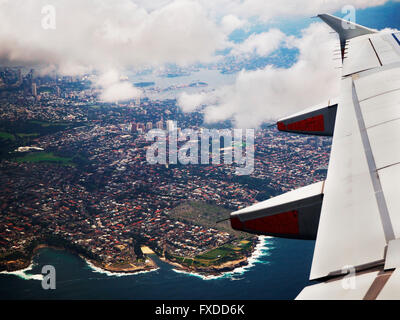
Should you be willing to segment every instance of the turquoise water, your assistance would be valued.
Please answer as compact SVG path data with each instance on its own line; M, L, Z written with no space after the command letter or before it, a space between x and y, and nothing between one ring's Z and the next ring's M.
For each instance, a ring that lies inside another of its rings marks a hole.
M0 274L0 299L294 299L304 286L309 285L308 278L314 246L314 241L293 240L269 238L264 238L257 257L249 268L240 269L237 273L226 274L221 278L207 280L197 275L191 275L174 271L174 267L152 256L160 269L146 273L120 276L110 275L94 271L83 259L67 252L53 249L41 249L35 257L32 270L26 271L21 275L9 274ZM41 281L33 278L40 278L40 272L43 265L53 265L56 270L56 290L44 290L41 285Z

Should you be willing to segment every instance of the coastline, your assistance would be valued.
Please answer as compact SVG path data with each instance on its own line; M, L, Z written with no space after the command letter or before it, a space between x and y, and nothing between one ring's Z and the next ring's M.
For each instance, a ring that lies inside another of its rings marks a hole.
M130 263L130 267L126 268L119 267L115 267L86 258L81 255L81 258L84 259L91 268L94 271L108 274L112 273L119 274L123 274L127 275L131 274L147 272L154 271L158 269L158 267L152 259L147 256L145 261L146 265L142 266L138 266Z
M40 282L43 278L43 275L39 274L26 274L26 272L32 270L34 265L33 263L30 263L26 268L13 271L9 271L3 270L5 271L0 271L0 274L9 274L14 275L26 280L40 280Z
M201 268L192 268L183 265L176 262L171 261L163 257L159 259L165 262L178 268L173 270L175 271L187 273L198 274L201 276L219 276L225 273L232 271L237 268L245 266L248 264L248 257L244 257L240 259L236 260L230 261L225 262L220 265L213 266Z
M45 244L39 244L33 248L31 256L27 259L19 258L15 260L11 260L6 262L5 265L12 264L17 265L17 267L14 267L14 266L9 269L2 269L0 270L0 274L10 274L19 272L23 272L31 270L33 265L33 259L39 250L45 248L49 248L57 250L62 250L69 251L66 249L49 245Z
M158 269L158 267L153 260L146 256L146 266L136 266L132 264L130 268L118 268L106 265L94 260L87 258L83 255L66 248L49 245L42 243L35 246L29 259L22 259L12 260L5 263L10 264L12 263L18 267L12 267L8 269L0 270L0 274L8 274L25 275L25 272L31 270L33 266L33 259L37 253L40 249L49 248L56 250L66 251L78 256L84 260L94 272L102 272L110 275L115 274L124 274L126 275L140 273L154 271ZM38 278L43 276L39 275L38 274Z
M178 268L172 270L178 273L183 273L194 276L200 277L205 280L208 280L222 278L233 274L240 273L240 274L244 272L248 269L252 267L259 257L263 255L262 250L266 248L265 245L265 239L270 238L266 236L258 236L256 245L252 249L251 254L240 259L225 262L219 265L209 267L201 268L191 268L169 260L163 257L160 257L161 260Z
M34 257L40 249L46 248L50 248L56 250L60 250L67 251L66 249L45 244L38 244L32 251L32 253L29 259L19 259L14 262L18 261L21 262L17 265L21 267L19 268L15 268L11 270L2 270L1 269L0 274L10 274L15 275L23 279L28 280L42 280L44 275L40 274L28 274L25 272L32 270L34 266L33 259Z
M131 267L125 268L114 267L88 258L82 255L62 247L57 247L45 244L38 244L32 251L30 259L21 261L17 264L18 268L6 270L1 270L0 274L14 274L25 279L32 279L41 280L43 275L28 275L24 273L33 268L33 259L39 250L45 248L49 248L57 250L61 250L70 252L82 258L93 272L102 273L111 276L125 276L150 272L158 270L159 268L155 262L146 254L146 264L143 266L138 266L131 263ZM176 267L172 270L179 273L183 273L198 276L204 279L214 279L222 277L226 275L243 272L254 265L254 263L261 254L261 251L264 247L264 239L269 237L259 236L249 255L243 257L239 259L222 263L223 264L208 267L192 268L167 259L163 257L157 257L162 261Z
M100 264L85 258L85 257L81 256L82 259L86 262L89 267L93 272L105 274L108 276L126 276L146 273L155 271L159 269L152 259L148 258L147 259L147 260L152 261L148 263L152 265L151 266L145 267L134 267L127 269L108 268Z

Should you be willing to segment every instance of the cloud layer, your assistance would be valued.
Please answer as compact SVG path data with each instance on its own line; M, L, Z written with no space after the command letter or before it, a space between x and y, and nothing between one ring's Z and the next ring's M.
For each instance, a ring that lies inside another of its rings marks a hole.
M150 12L128 0L109 1L101 0L77 1L78 0L38 1L15 0L9 1L2 0L0 4L0 61L7 61L17 63L36 63L55 64L65 73L82 69L104 68L109 66L124 68L131 66L156 65L167 63L189 64L194 62L212 60L215 50L224 47L225 35L221 27L208 17L204 8L195 1L177 0ZM41 22L44 16L41 12L42 7L51 4L56 10L56 30L43 29Z
M77 75L95 71L106 75L110 72L120 72L132 67L139 68L173 63L186 65L201 61L212 61L215 57L215 51L226 47L226 34L242 24L240 20L232 16L225 18L223 26L217 24L208 14L205 8L196 1L184 0L168 1L150 10L129 0L110 1L106 0L89 0L85 1L71 0L38 0L34 1L18 0L0 0L0 64L17 65L40 65L42 73L56 71L62 75ZM137 94L136 90L127 83L115 82L106 87L102 86L103 91L101 98L107 101L111 99L124 100ZM49 21L49 13L41 10L52 5L55 13L55 29L43 29L43 21Z
M355 8L360 9L381 5L387 2L387 0L311 0L304 1L292 0L271 0L267 1L263 0L195 0L200 4L214 17L223 16L226 14L230 14L242 19L255 18L265 22L273 20L282 17L294 17L292 16L306 17L313 16L320 13L326 12L331 13L335 12L348 5L354 6ZM148 9L153 9L159 6L168 4L175 0L141 0L135 1Z
M52 70L64 75L77 75L93 71L105 76L110 72L121 73L131 67L139 68L169 64L188 65L198 62L209 62L218 60L217 51L232 47L231 55L267 55L282 45L282 41L288 41L283 33L276 29L252 35L242 43L235 44L228 41L229 34L239 28L246 28L258 21L269 22L275 19L291 16L310 16L322 12L334 12L346 5L354 5L356 9L383 4L387 0L309 0L305 3L294 0L275 0L271 1L257 0L141 0L0 0L0 65L42 65L42 73ZM221 88L215 98L221 103L207 108L206 118L210 121L213 115L217 118L233 117L237 123L251 123L245 119L256 114L264 115L265 111L260 105L265 105L267 97L269 106L277 104L274 92L280 92L283 88L302 91L293 84L302 76L304 90L311 90L312 80L321 81L331 80L330 75L320 71L312 72L317 67L327 67L327 63L313 56L299 43L294 42L301 51L301 59L292 69L284 70L268 67L263 70L239 73L234 88ZM119 81L102 87L102 99L127 99L138 94L137 90L123 82ZM41 9L49 5L55 8L56 29L43 29L42 23L46 16ZM252 110L243 115L236 99L242 104L246 102ZM320 92L328 91L320 81L317 86L323 86ZM198 97L182 96L188 101ZM265 94L256 96L256 88ZM284 98L283 105L293 105ZM210 103L212 97L201 97ZM300 98L296 105L305 104ZM312 36L304 34L304 41ZM261 90L261 84L268 87ZM318 92L313 96L323 95Z
M292 0L267 1L261 0L148 0L118 0L114 1L102 0L37 0L33 1L21 0L0 0L0 62L20 64L27 63L41 63L57 67L61 72L69 75L95 69L117 68L122 69L132 66L161 65L166 63L189 64L196 62L213 61L216 50L223 49L232 45L226 40L229 33L250 23L248 18L252 17L266 21L284 16L295 15L307 16L323 11L333 12L340 9L343 5L352 4L359 8L381 4L386 0L310 0L303 2ZM281 36L278 29L257 35L253 35L234 50L247 52L253 50L264 54L269 48L263 47L262 41L278 41ZM42 21L46 16L42 12L43 6L54 6L56 14L56 29L42 29Z
M238 44L232 49L230 54L235 55L245 55L249 56L255 54L259 56L266 56L279 48L281 44L285 39L285 34L278 29L272 29L267 32L263 32L258 34L252 34L243 42Z
M302 32L302 38L287 37L286 41L292 46L298 48L299 52L298 61L290 68L277 68L270 66L254 71L240 71L233 85L223 87L209 95L198 95L192 96L185 94L177 100L183 111L192 111L201 106L207 104L204 109L205 121L210 123L229 119L233 120L236 127L242 128L257 127L266 121L275 120L280 117L287 115L337 96L339 91L340 70L336 69L339 63L333 60L333 51L337 43L337 37L329 33L329 28L321 23L314 23Z

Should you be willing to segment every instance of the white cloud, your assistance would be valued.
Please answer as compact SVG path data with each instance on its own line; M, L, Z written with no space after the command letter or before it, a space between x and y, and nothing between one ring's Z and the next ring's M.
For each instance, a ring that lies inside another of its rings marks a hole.
M132 86L133 85L126 81L122 82L118 82L106 87L100 96L100 100L108 102L123 101L129 100L138 97L140 97L140 90Z
M120 81L121 77L117 71L118 70L112 69L111 69L106 72L102 73L97 79L96 81L96 85L100 87L106 87Z
M33 1L19 0L0 0L0 64L13 65L31 65L42 66L39 72L43 73L56 70L60 75L77 75L93 71L105 73L109 70L123 70L133 67L159 66L168 63L184 65L215 60L215 51L226 47L228 43L226 39L227 35L223 28L212 19L206 9L199 2L188 0L165 1L151 8L144 7L129 0L110 1L106 0L37 0ZM125 83L112 83L109 88L103 86L102 98L106 100L117 98L126 99L136 94L137 89ZM56 29L42 29L42 21L47 15L42 13L42 7L53 5L56 13ZM239 20L232 17L225 19L226 27L230 24L229 28L238 27ZM126 89L126 94L121 93Z
M222 29L208 14L204 7L195 1L185 0L176 0L149 11L129 0L108 1L104 0L90 0L86 1L70 0L39 0L35 1L15 0L3 0L0 4L0 62L53 64L65 73L79 69L94 69L108 67L124 68L132 66L155 65L167 63L188 64L200 61L209 61L213 59L215 51L226 46L226 35ZM56 30L46 30L41 27L41 20L45 17L40 11L44 5L54 5L56 12Z
M214 102L214 98L212 94L213 93L203 93L205 92L199 93L189 94L185 92L183 92L178 98L177 102L183 112L193 112L203 105Z
M231 33L235 30L243 27L246 25L246 21L244 20L239 19L237 16L230 14L228 14L222 18L221 23L223 29L226 34L230 34Z
M219 89L211 94L212 99L218 102L208 105L204 110L205 122L217 122L231 118L237 127L242 128L256 127L267 121L274 120L337 96L339 91L340 70L336 69L338 62L333 61L333 50L337 44L337 37L329 33L330 29L322 23L314 23L302 32L302 38L288 38L292 46L299 49L298 61L291 67L286 69L270 66L254 71L241 71L238 75L234 84ZM202 101L196 103L200 105L207 100L204 96ZM191 100L186 96L185 101Z
M267 32L256 34L252 34L243 42L236 45L231 52L232 55L247 55L256 54L260 56L266 56L279 48L282 42L285 38L285 34L278 29L272 29Z
M300 2L296 0L277 0L273 1L255 0L154 0L150 1L138 0L117 0L113 1L103 0L37 0L33 1L19 0L1 0L0 5L0 61L17 64L30 63L41 63L54 66L66 74L107 67L125 68L130 66L161 65L165 63L190 64L196 62L212 61L215 57L215 51L229 46L226 36L234 30L249 25L248 17L254 17L266 21L273 19L295 15L308 16L324 11L332 12L338 10L345 5L353 5L358 8L382 4L386 0L311 0ZM53 5L56 10L56 30L44 30L40 21L44 18L41 10L46 5ZM268 35L262 34L248 40L246 44L261 52L268 50L268 45L263 45L256 39Z
M124 68L131 66L158 65L166 63L189 64L200 61L210 61L215 59L215 51L228 47L226 36L234 30L249 24L248 18L253 17L266 21L286 16L309 16L324 11L332 12L338 10L345 5L353 5L360 8L382 4L386 0L311 0L300 2L296 0L277 0L273 1L255 0L155 0L150 1L140 0L87 0L83 1L73 0L1 0L0 5L0 61L17 64L26 63L41 63L53 65L66 74L80 72L106 66ZM48 5L53 5L56 10L56 30L44 30L41 26L41 21L44 17L40 9ZM262 52L266 50L261 44L252 43L247 42Z
M218 50L233 46L233 54L249 54L253 52L260 55L266 55L279 45L282 36L278 29L252 36L241 44L234 45L227 40L228 34L236 29L245 27L257 20L267 21L290 16L310 16L322 12L333 12L339 10L345 5L353 5L357 8L361 8L383 4L386 0L309 0L305 3L294 0L265 1L261 0L122 0L87 0L83 1L73 0L0 0L0 64L29 65L43 65L42 71L55 70L64 75L76 75L92 71L123 70L132 67L160 66L166 63L173 63L187 65L197 62L209 62L218 59L215 55ZM42 29L42 7L52 5L56 8L56 30ZM259 76L257 72L241 72L236 83L236 90L225 88L220 90L220 96L226 90L228 96L240 95L241 86L248 81ZM268 67L260 71L260 78L268 74L276 76L285 85L294 71L286 71ZM106 93L104 86L104 97L113 97L124 88L133 96L134 88L127 88L127 84L112 83L113 89ZM292 70L302 69L302 63L311 68L312 62L308 61L304 50L302 59ZM233 116L238 115L239 110L229 109L224 112ZM312 63L323 65L321 60ZM210 106L208 114L214 112Z
M121 80L121 77L117 71L112 69L100 75L95 84L95 86L100 88L101 92L100 96L100 100L108 102L124 101L132 99L140 96L142 91L135 87L128 81Z

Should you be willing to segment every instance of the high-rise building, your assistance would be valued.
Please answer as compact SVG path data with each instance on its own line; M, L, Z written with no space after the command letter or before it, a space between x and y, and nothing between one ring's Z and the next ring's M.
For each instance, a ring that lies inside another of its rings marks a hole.
M22 73L21 69L18 69L18 83L21 84L22 84L23 79L22 78Z
M36 97L37 97L37 87L36 83L32 83L32 89L31 87L32 91L32 95Z
M167 120L166 122L166 126L168 131L174 131L176 128L176 122L172 120Z
M159 120L161 121L156 122L156 125L157 129L161 129L162 130L164 125L163 124L163 120Z
M141 99L140 101L140 97L141 96L135 98L135 104L136 106L140 106Z

